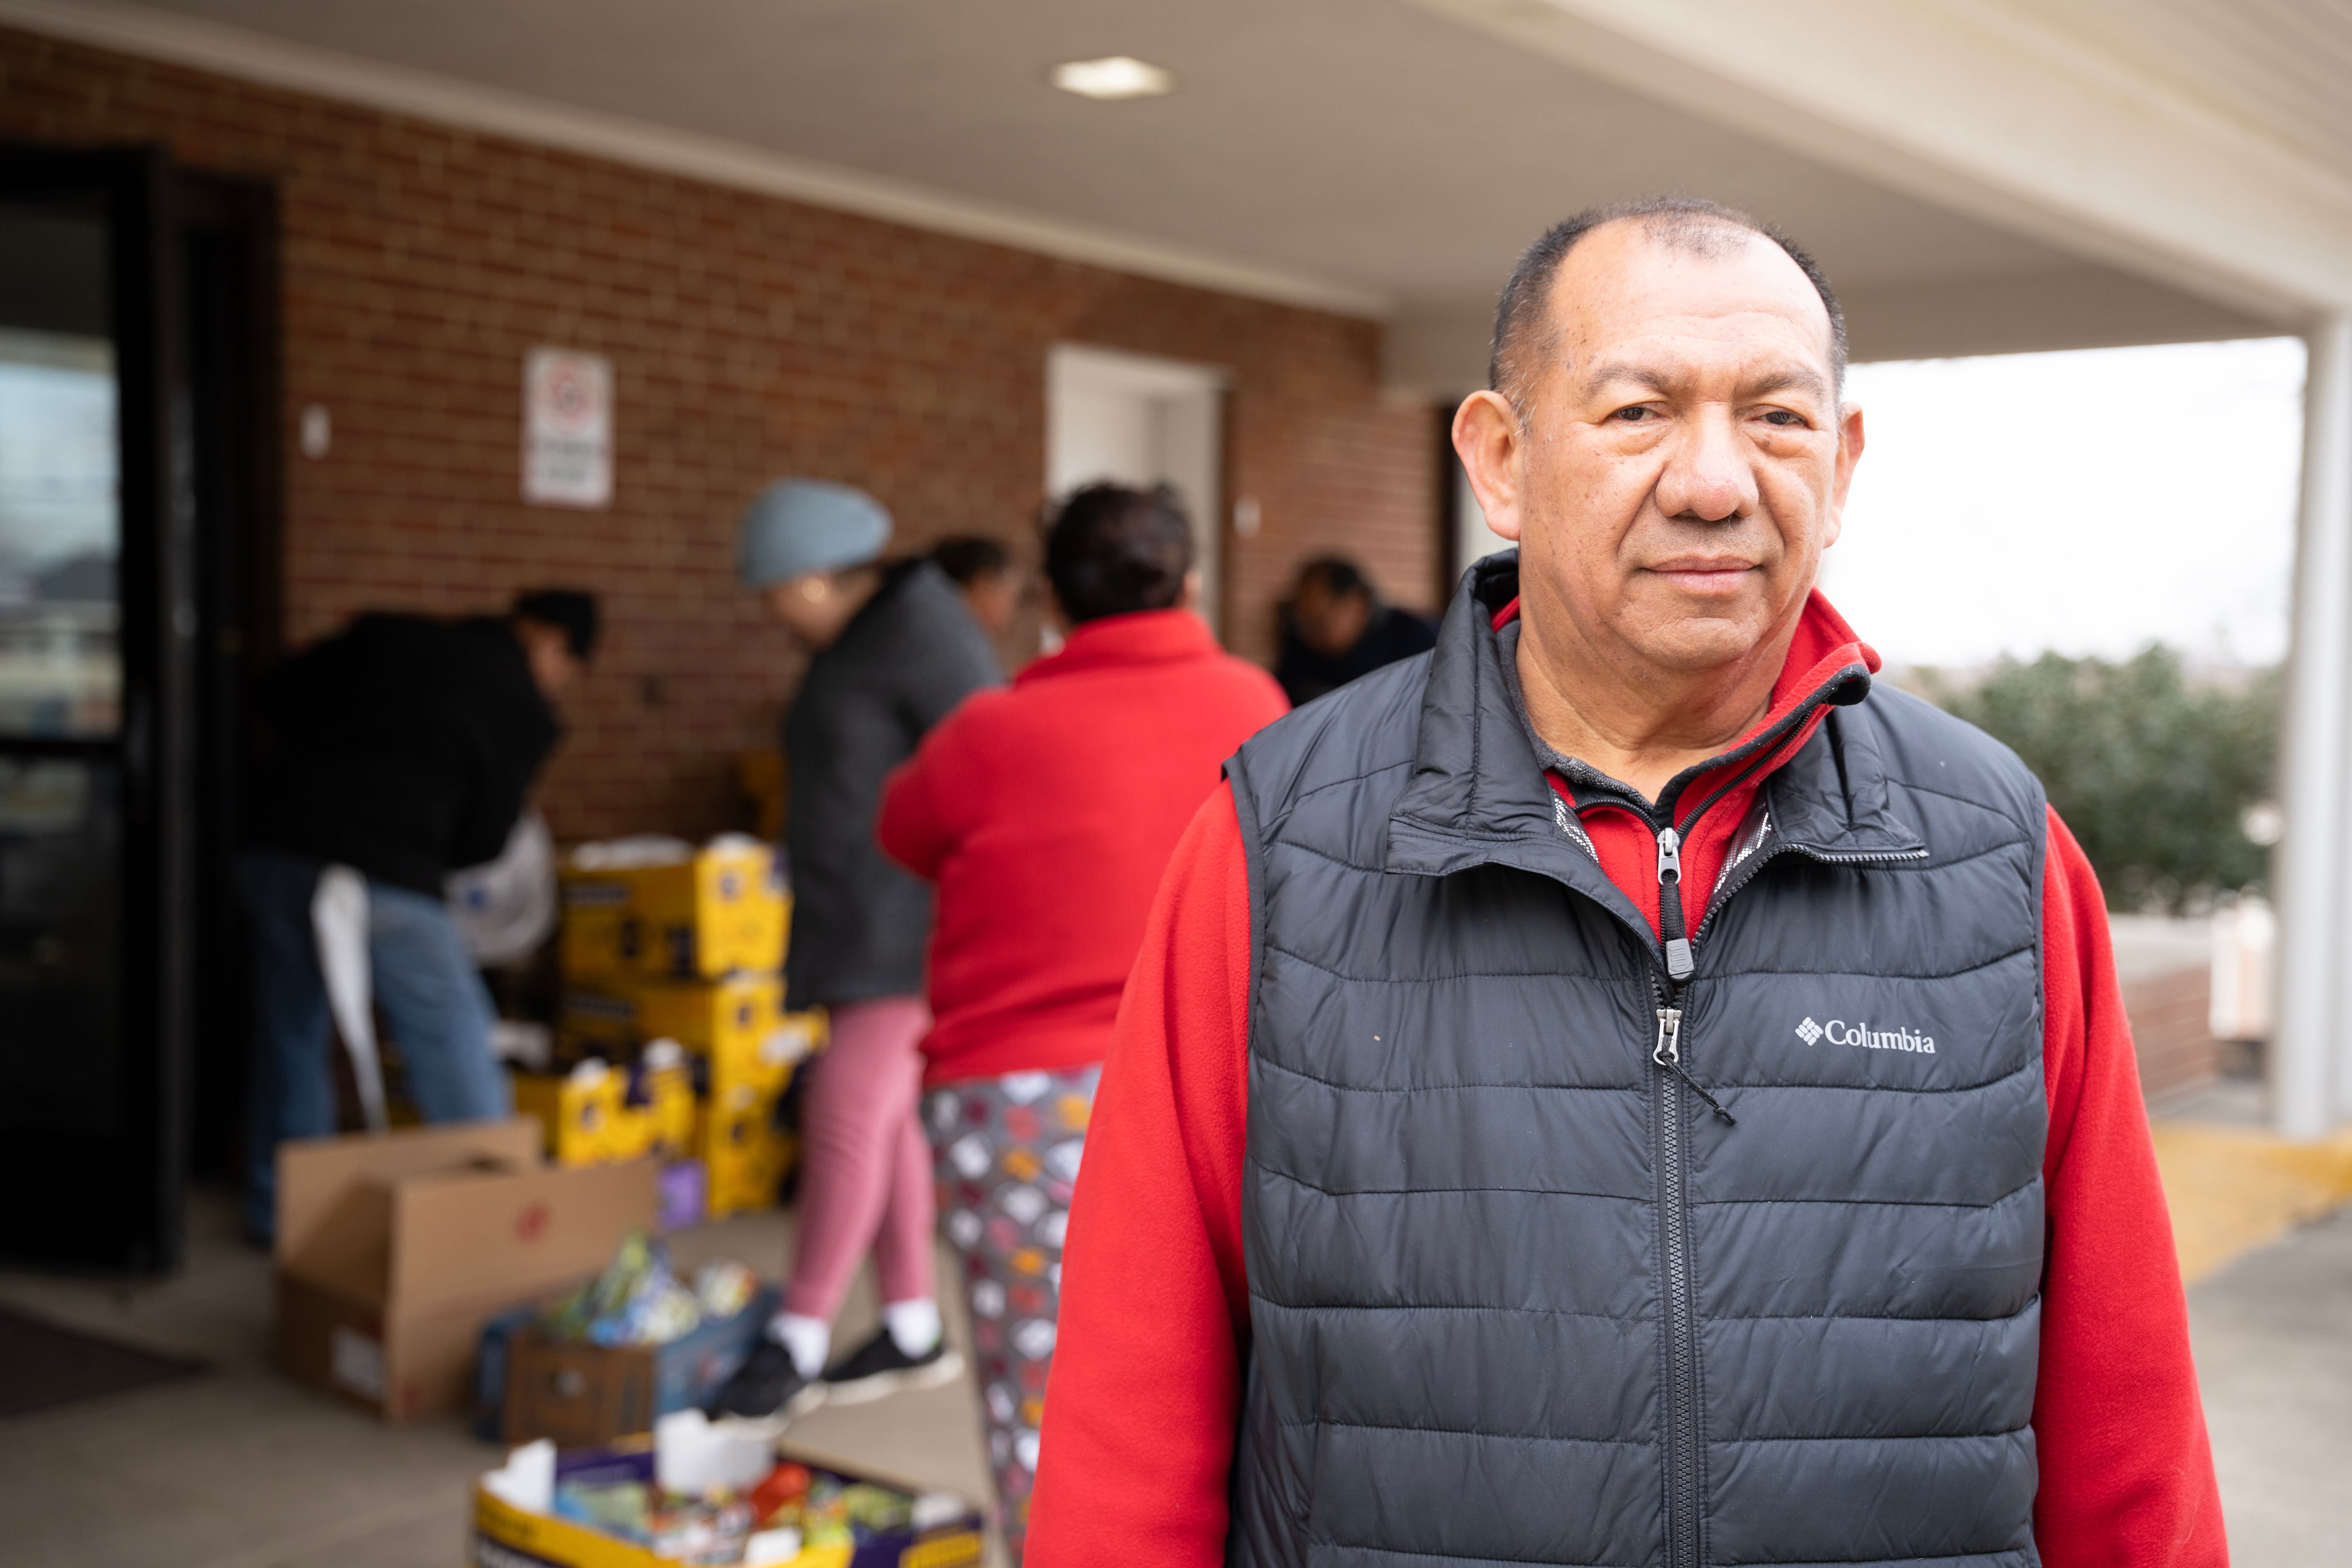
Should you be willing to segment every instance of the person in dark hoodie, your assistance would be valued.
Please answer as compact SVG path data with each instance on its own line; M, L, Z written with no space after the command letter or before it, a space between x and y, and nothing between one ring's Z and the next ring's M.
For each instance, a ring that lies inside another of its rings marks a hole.
M406 1068L412 1096L429 1123L507 1115L510 1095L490 1053L491 1001L444 902L448 873L498 858L523 809L528 792L562 732L552 703L580 677L598 639L597 601L583 591L549 589L519 595L508 615L452 621L373 612L278 667L265 683L260 704L268 750L257 789L251 844L240 861L240 889L254 932L257 1035L249 1130L247 1228L257 1240L274 1233L276 1145L286 1139L332 1134L336 1116L328 1052L330 1005L314 936L312 904L330 867L347 867L365 879L371 986Z
M786 840L794 901L785 972L790 1007L828 1009L831 1041L812 1072L803 1113L803 1155L796 1252L780 1312L751 1356L713 1400L715 1412L747 1417L787 1416L825 1399L846 1403L960 1376L961 1362L945 1348L932 1277L933 1203L929 1149L917 1122L921 1040L931 1025L923 986L932 901L928 884L887 861L875 841L876 817L886 775L913 754L921 737L973 691L1002 680L994 652L950 580L929 558L885 562L893 524L880 502L849 486L791 477L772 485L753 502L740 532L739 572L812 659L782 736L792 785ZM867 1251L874 1252L884 1304L882 1328L844 1359L829 1364L832 1321Z
M1361 569L1343 556L1321 556L1303 565L1284 613L1276 676L1293 706L1305 704L1384 666L1432 649L1435 637L1429 623L1413 613L1381 601Z

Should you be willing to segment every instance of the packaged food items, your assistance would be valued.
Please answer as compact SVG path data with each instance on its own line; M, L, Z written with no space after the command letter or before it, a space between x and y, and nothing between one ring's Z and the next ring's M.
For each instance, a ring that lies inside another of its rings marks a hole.
M729 1260L704 1266L692 1287L677 1279L664 1244L637 1232L625 1239L603 1273L562 1301L541 1319L541 1329L553 1339L584 1342L606 1347L659 1345L683 1338L707 1322L732 1317L749 1306L758 1292L759 1282L747 1267Z
M951 1493L919 1491L768 1449L765 1440L706 1422L697 1411L665 1417L651 1437L559 1453L546 1443L517 1448L504 1469L485 1477L476 1494L477 1541L557 1568L656 1568L668 1562L745 1568L848 1568L853 1563L920 1564L922 1568L978 1568L983 1545L982 1517L970 1502Z
M759 1291L759 1279L748 1267L734 1260L721 1260L705 1265L695 1274L694 1288L704 1313L714 1318L730 1318L750 1305Z

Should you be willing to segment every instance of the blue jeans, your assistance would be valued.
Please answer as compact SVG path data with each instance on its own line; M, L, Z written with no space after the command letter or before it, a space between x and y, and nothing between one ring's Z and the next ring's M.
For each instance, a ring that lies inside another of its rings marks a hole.
M312 931L310 905L323 866L315 859L273 849L256 849L241 856L238 881L254 931L256 1040L250 1110L246 1226L258 1239L275 1234L275 1149L282 1140L332 1134L337 1129L331 1050L331 1013ZM506 1117L512 1112L509 1088L490 1051L492 1003L479 974L441 900L370 878L368 936L373 997L388 1037L397 1043L411 1095L426 1122Z

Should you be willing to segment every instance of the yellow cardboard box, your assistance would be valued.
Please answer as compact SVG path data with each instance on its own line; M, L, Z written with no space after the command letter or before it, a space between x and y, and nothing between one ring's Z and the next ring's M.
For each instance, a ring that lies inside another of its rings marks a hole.
M772 975L737 974L712 981L606 982L600 986L573 986L565 994L560 1029L568 1050L624 1060L652 1040L670 1039L707 1061L704 1079L712 1085L748 1083L765 1090L782 1091L796 1063L824 1045L827 1023L822 1012L783 1013L782 982Z
M779 1092L740 1083L714 1091L702 1107L695 1151L704 1163L708 1176L707 1210L710 1218L774 1206L780 1184L797 1153L795 1140L775 1124Z
M560 1166L575 1166L606 1163L641 1154L641 1135L625 1104L625 1079L601 1060L590 1060L565 1074L517 1071L511 1078L516 1113L536 1118L543 1127L545 1153Z
M734 970L773 971L782 965L789 906L771 847L740 835L724 837L699 850L681 847L671 858L598 852L600 846L583 846L562 867L562 965L568 978L640 977L714 978ZM652 858L658 863L627 863Z
M625 1161L651 1155L665 1160L685 1157L693 1144L698 1113L692 1076L682 1050L674 1042L656 1041L635 1070L615 1069L593 1057L564 1075L518 1071L512 1078L516 1112L537 1118L544 1129L546 1152L559 1166L572 1166Z

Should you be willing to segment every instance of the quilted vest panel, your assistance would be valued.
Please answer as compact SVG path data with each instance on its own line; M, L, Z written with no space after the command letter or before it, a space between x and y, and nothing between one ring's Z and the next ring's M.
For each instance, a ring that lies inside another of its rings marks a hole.
M1719 884L1686 984L1669 988L1657 940L1559 813L1499 679L1488 608L1516 590L1515 559L1481 562L1450 612L1435 655L1383 670L1263 731L1228 766L1251 862L1254 956L1244 1219L1254 1337L1234 1481L1234 1562L1357 1568L1504 1562L1591 1565L2037 1563L2031 1531L2044 1130L2039 903L2044 816L2038 785L2003 747L1911 697L1851 681L1808 744L1759 792L1753 851ZM1654 1060L1666 1002L1679 1004L1681 1065L1737 1119L1727 1123Z

